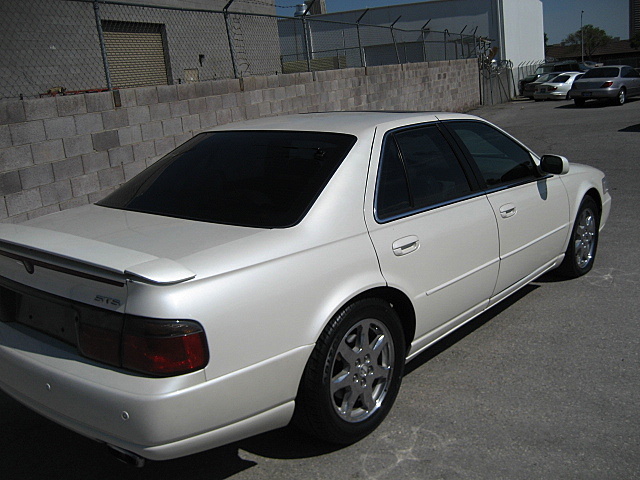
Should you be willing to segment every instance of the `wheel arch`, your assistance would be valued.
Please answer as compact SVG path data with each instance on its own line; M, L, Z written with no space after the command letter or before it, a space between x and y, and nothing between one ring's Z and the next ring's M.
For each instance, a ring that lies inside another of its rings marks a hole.
M378 298L388 302L399 317L404 334L407 353L415 336L416 326L416 316L414 307L408 296L403 292L397 289L386 286L373 288L363 292L352 298L341 307L343 308L350 303L365 298Z

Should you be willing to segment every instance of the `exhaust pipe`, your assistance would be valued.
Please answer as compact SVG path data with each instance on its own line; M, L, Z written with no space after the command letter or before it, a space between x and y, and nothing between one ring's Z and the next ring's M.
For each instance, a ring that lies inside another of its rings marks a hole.
M113 445L108 444L107 446L110 452L115 458L124 463L128 465L133 467L140 468L144 467L146 459L132 452Z

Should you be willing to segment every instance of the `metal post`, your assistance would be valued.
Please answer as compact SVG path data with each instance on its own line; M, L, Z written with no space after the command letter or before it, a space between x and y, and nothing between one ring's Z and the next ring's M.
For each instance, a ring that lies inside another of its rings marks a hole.
M228 9L235 0L229 0L223 9L223 13L225 22L226 30L228 41L231 59L233 70L234 78L238 78L238 72L235 59L234 48L230 31L229 20L229 16Z
M584 37L583 22L583 18L584 10L582 10L581 13L581 61L584 65Z
M395 39L394 30L394 25L398 22L401 17L400 15L390 26L391 31L392 41L393 41L397 59L397 64L401 64L397 43Z
M366 58L363 47L362 46L360 34L360 22L365 15L369 10L368 7L357 20L356 24L358 43L360 53L361 61L361 65L362 67L366 67Z
M444 43L443 41L444 47L444 59L446 62L447 58L447 41L448 29L445 29L444 33L443 31L443 35Z
M301 17L303 28L303 32L305 43L305 47L307 54L307 65L308 69L307 71L311 72L312 70L311 66L312 50L312 43L310 26L308 30L307 27L306 17L316 0L312 0L308 5Z
M427 62L426 41L425 30L428 24L430 23L431 19L430 19L422 26L421 31L422 44L423 58L423 62Z
M110 90L112 90L112 85L108 61L104 39L103 28L102 30L101 19L98 0L94 0L93 3L97 32L98 34L103 63L104 68L107 87Z

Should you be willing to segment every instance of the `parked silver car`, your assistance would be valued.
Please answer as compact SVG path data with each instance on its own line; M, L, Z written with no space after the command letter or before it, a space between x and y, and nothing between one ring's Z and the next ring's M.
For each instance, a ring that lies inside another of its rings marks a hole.
M540 101L550 99L569 99L568 94L575 80L581 78L583 74L582 72L566 72L556 76L550 80L537 84L536 84L533 96L535 101Z
M621 105L625 103L627 97L640 95L640 73L630 66L622 65L614 65L593 68L584 74L579 80L575 81L569 93L569 97L574 99L575 105L579 107L583 106L586 100L593 99L608 99L617 105Z

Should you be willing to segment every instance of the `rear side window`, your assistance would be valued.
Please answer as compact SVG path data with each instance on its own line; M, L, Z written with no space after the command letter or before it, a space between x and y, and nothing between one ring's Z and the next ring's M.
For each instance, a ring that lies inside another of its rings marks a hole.
M491 126L478 122L451 122L446 125L455 132L472 157L488 187L500 186L529 180L538 176L537 170L528 151L516 142Z
M470 193L471 189L466 176L455 154L437 127L436 125L397 131L387 135L384 144L378 178L376 205L376 212L378 220L387 220L405 213L423 210L447 203Z
M281 228L294 225L302 219L356 141L355 137L343 134L318 132L280 131L226 131L200 134L173 151L101 201L97 205L114 208L194 220L243 226L270 228Z
M595 78L607 78L618 77L620 70L616 67L603 67L599 68L594 68L588 71L583 75L582 79Z
M565 75L560 75L554 78L555 79L550 80L550 83L564 83L568 81L570 77L571 76Z

